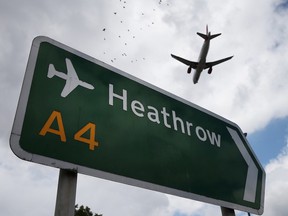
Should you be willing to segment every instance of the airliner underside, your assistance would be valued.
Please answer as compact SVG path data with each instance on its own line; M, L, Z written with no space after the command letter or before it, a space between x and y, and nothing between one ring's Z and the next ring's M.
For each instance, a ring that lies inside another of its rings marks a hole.
M190 75L192 69L192 67L195 71L193 79L193 83L196 84L198 81L203 70L208 69L208 74L212 74L212 67L216 65L224 62L231 59L234 56L232 56L215 61L211 62L206 62L206 58L208 53L210 44L210 40L222 34L221 33L212 35L211 36L211 32L208 32L208 26L206 26L206 34L204 34L197 32L197 34L205 40L204 42L200 53L198 62L191 61L172 54L171 55L172 57L186 65L189 66L187 71Z

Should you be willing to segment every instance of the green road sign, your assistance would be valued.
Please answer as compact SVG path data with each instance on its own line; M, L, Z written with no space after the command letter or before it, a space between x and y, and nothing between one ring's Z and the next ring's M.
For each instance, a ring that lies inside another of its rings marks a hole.
M15 154L23 159L59 168L74 170L78 172L132 185L159 191L235 209L261 214L263 212L265 173L239 127L235 124L217 115L140 80L73 49L46 37L37 37L33 42L11 136L11 147Z

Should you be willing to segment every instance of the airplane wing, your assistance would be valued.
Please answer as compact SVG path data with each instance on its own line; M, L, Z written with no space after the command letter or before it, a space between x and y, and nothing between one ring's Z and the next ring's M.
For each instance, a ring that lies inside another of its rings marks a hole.
M76 88L79 84L79 79L77 74L74 68L70 59L66 58L67 73L67 77L65 85L61 93L61 96L64 97L65 97Z
M206 62L204 70L205 69L206 69L216 65L224 62L231 59L233 56L232 56L222 59L212 62Z
M181 62L186 65L190 66L191 68L196 69L198 65L198 63L196 62L190 61L174 55L172 53L171 55L172 57L177 60Z

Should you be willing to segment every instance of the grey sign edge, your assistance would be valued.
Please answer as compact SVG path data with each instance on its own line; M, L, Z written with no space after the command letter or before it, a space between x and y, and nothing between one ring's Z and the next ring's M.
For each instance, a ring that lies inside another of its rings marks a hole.
M57 41L45 36L36 36L33 41L29 56L24 78L17 107L10 138L10 145L11 149L15 155L24 160L58 168L65 169L96 177L129 185L165 193L195 200L216 205L239 210L261 215L264 211L265 180L266 176L265 171L262 166L246 138L244 136L242 131L238 125L212 112L168 92L118 69L83 53ZM76 55L116 73L121 75L138 83L165 95L180 102L190 106L218 119L238 129L240 133L241 138L245 140L247 146L252 154L253 157L257 162L263 174L261 190L261 195L260 208L256 209L237 204L215 199L200 195L174 189L126 177L89 168L75 164L39 155L32 154L22 149L19 143L27 105L31 86L38 53L41 42L47 42L53 45Z

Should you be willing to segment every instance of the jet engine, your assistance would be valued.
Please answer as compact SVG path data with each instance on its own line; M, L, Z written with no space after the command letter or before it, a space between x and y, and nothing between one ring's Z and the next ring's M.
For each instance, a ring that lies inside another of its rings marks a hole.
M190 66L187 71L188 74L190 74L192 69Z
M212 67L210 67L208 71L208 74L211 74L212 72Z

